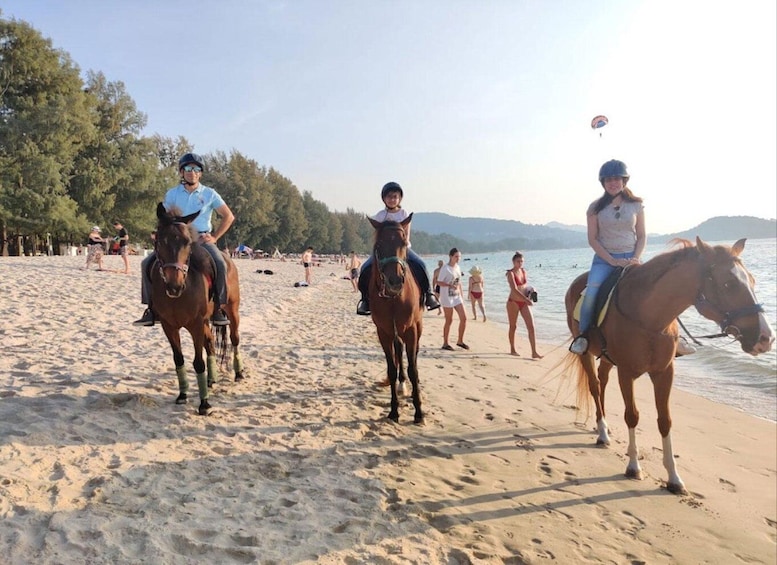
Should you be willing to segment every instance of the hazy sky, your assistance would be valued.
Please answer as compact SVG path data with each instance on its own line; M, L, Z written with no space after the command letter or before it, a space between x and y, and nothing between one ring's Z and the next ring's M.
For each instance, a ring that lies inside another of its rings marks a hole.
M201 152L236 149L263 165L272 166L333 210L375 213L381 206L379 188L390 179L403 184L407 210L546 223L584 224L587 204L602 193L596 174L603 160L624 159L632 173L631 188L645 199L648 232L666 233L688 229L716 215L751 215L770 219L777 215L777 15L774 0L590 0L350 1L4 0L2 17L26 20L74 59L82 70L102 71L110 81L121 81L149 122L145 133L185 137ZM597 113L610 117L600 137L589 126Z

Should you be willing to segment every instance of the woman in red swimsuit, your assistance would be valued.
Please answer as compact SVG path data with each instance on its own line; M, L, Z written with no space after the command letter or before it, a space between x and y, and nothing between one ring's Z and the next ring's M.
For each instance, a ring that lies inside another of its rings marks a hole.
M541 359L542 355L537 352L536 345L534 321L531 308L532 304L530 295L533 288L527 284L526 272L523 268L523 255L517 251L512 258L513 268L505 272L510 291L506 305L509 324L508 335L511 350L510 354L515 356L519 355L515 348L515 335L517 327L517 323L519 312L525 322L533 359Z

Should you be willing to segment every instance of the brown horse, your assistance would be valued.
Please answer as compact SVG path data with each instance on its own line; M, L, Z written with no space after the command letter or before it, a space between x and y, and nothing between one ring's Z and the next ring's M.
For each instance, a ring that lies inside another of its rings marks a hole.
M369 299L372 319L376 326L379 340L384 351L387 364L387 374L391 389L391 408L388 418L395 422L399 420L398 403L398 379L403 377L403 346L406 351L408 376L412 386L412 397L415 410L414 423L421 424L425 421L421 406L417 361L423 318L420 297L420 289L407 263L408 238L406 229L413 219L411 215L400 223L389 221L383 223L369 219L376 231L373 253L373 266L369 283Z
M156 261L151 271L153 308L171 345L180 391L175 403L182 404L187 402L188 383L181 346L180 329L185 327L191 335L194 347L194 368L196 372L200 400L199 415L208 415L212 408L208 401L209 389L215 382L217 375L217 359L209 321L213 313L214 303L210 296L211 284L215 277L214 267L209 252L195 242L196 236L192 233L189 225L199 213L183 217L176 215L176 209L168 212L160 202L157 209L158 224L155 245ZM225 253L227 265L227 278L228 300L225 311L230 323L229 328L236 382L243 379L242 363L239 350L239 315L238 310L240 298L237 268ZM221 334L220 344L226 355L226 328L222 326L217 329ZM207 374L202 352L204 347L207 354Z
M695 247L690 241L678 240L683 248L657 256L644 264L626 269L617 286L605 318L599 329L593 328L589 333L589 351L572 361L577 369L579 402L594 399L598 432L597 445L609 445L609 440L604 407L605 390L611 367L617 366L619 383L625 406L625 421L629 430L627 478L642 479L635 436L639 415L634 396L634 380L647 371L653 383L659 428L663 446L663 463L668 473L667 490L676 494L688 493L676 470L670 432L671 422L669 400L674 374L674 361L678 335L677 315L694 305L702 315L719 324L722 331L739 341L743 351L756 355L770 350L775 337L754 294L754 279L738 258L745 246L745 239L738 240L733 246L710 246L697 238ZM574 337L578 331L578 325L573 314L578 299L586 284L587 274L583 274L572 283L565 297L568 326ZM594 355L601 357L597 376Z

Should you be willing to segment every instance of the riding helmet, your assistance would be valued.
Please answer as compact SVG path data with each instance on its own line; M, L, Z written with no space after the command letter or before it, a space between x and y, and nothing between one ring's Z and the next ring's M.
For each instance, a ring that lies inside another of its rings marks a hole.
M381 199L384 200L387 194L391 192L398 192L401 199L403 196L403 190L401 186L397 183L392 181L387 183L382 187L381 194Z
M600 169L599 176L600 183L604 186L604 179L610 177L622 177L624 180L624 184L627 183L630 177L625 163L621 161L613 159L603 164Z
M187 164L195 164L202 168L204 172L205 166L204 168L203 160L201 156L195 153L186 153L180 158L178 163L179 171Z

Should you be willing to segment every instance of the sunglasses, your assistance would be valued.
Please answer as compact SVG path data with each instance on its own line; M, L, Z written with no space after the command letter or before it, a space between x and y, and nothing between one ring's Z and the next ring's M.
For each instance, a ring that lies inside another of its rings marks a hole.
M202 167L196 166L187 165L183 167L183 171L186 172L195 172L200 173L203 171Z

